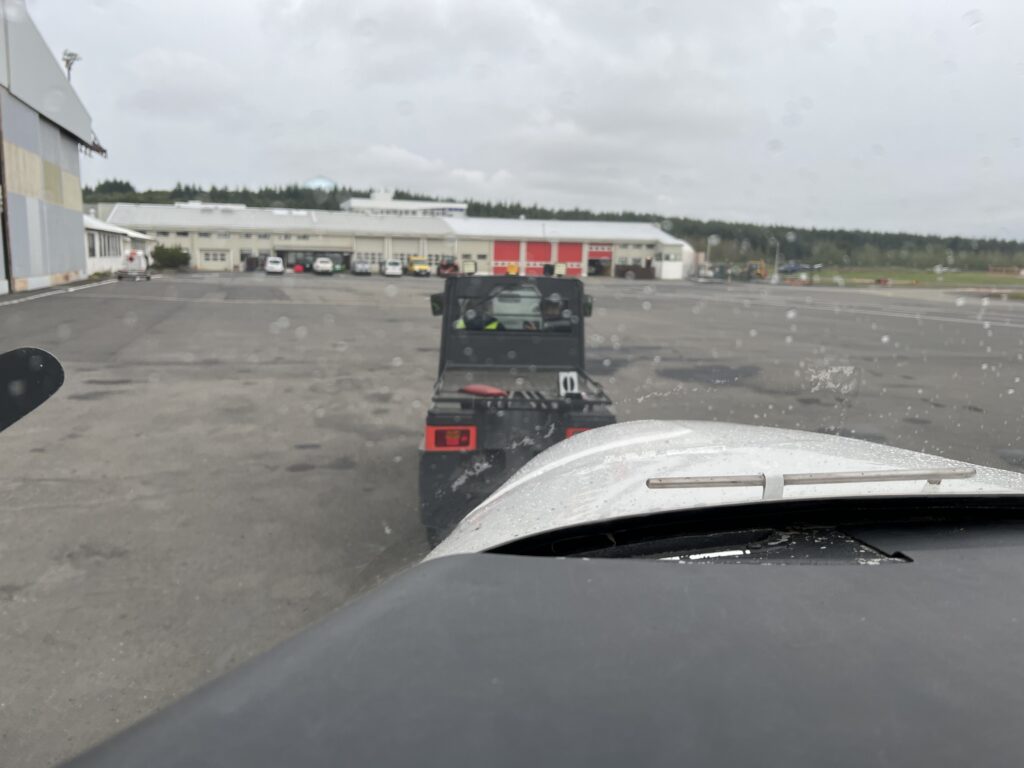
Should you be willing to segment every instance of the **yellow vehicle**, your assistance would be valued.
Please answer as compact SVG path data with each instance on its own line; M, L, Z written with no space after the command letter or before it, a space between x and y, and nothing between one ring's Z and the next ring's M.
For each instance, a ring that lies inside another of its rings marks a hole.
M749 261L746 268L746 272L748 279L767 279L768 275L767 263L762 259Z
M427 261L422 258L410 258L408 264L408 270L410 275L417 276L429 276L432 274L431 269Z

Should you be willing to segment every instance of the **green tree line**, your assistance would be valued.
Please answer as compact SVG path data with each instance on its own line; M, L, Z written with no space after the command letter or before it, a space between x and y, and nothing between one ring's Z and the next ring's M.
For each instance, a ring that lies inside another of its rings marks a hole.
M579 208L557 209L511 201L497 202L468 200L468 215L507 218L562 219L649 222L690 243L698 250L707 250L709 237L717 236L720 241L712 246L712 261L737 262L759 259L774 260L777 240L781 259L824 264L828 266L895 266L928 270L936 265L971 270L984 270L991 266L1024 266L1024 242L995 239L980 239L842 229L821 229L762 225L622 211L593 211ZM336 210L348 197L368 197L370 190L344 186L325 190L308 188L297 184L256 188L208 187L178 183L172 189L137 191L129 181L113 179L83 189L84 203L121 202L168 204L191 200L244 204L250 206ZM394 199L435 201L442 198L396 189Z

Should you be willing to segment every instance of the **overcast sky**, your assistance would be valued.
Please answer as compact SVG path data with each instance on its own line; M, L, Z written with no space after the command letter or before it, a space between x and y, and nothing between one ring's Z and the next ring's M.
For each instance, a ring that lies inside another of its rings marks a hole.
M435 194L772 223L1024 238L1024 45L1024 4L1018 0L851 0L829 4L766 0L611 2L587 0L29 0L29 11L54 52L69 48L83 56L72 77L110 157L84 161L84 182L118 176L144 188L186 183L251 186L300 182L321 174L349 186L398 187Z

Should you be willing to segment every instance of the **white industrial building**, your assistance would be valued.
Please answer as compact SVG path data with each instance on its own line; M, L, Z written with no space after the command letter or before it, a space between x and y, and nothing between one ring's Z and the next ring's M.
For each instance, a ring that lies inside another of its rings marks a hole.
M154 237L106 222L89 215L84 215L86 270L89 275L115 272L121 268L123 258L131 253L151 255L155 242Z
M696 256L692 246L648 223L509 219L454 216L370 215L351 211L251 208L243 205L189 202L170 205L117 203L98 205L99 215L109 223L153 236L160 245L181 247L190 254L193 268L205 271L233 271L258 268L271 254L283 257L288 267L317 255L327 255L344 265L356 257L376 262L391 258L423 257L434 267L444 258L455 258L464 272L473 271L482 274L505 274L513 264L524 275L560 274L570 276L626 275L677 280L694 273Z
M3 139L0 149L0 293L40 288L86 277L87 268L83 236L82 200L79 165L79 148L104 153L93 135L91 118L28 14L23 0L3 0L0 5L0 125Z

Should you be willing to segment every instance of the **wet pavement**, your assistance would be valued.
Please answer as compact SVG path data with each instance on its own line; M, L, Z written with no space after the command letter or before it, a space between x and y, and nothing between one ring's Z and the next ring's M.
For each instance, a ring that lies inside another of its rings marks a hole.
M0 747L6 766L46 765L75 753L297 631L427 552L416 510L417 449L437 365L438 323L429 313L428 295L442 286L436 279L253 275L167 276L148 283L117 283L0 307L0 349L33 344L51 350L67 367L67 384L50 402L1 435L0 587ZM618 404L619 418L716 419L842 434L1014 470L1023 470L1024 304L932 292L605 281L589 284L597 305L588 325L588 368Z

